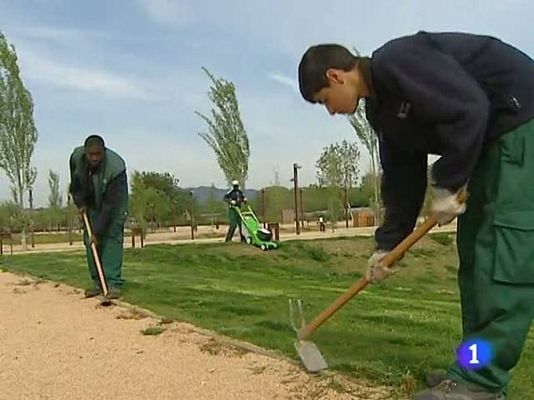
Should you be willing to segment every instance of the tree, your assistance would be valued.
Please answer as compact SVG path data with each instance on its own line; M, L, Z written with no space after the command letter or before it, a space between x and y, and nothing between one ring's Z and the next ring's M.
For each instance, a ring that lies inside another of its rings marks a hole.
M360 157L360 153L357 147L356 143L350 143L344 140L340 143L336 143L329 146L325 147L319 159L316 163L317 173L317 178L320 186L325 187L345 188L350 189L356 184L359 172L358 165Z
M71 195L67 192L66 194L67 198L67 205L64 210L64 216L66 228L66 231L68 235L70 244L72 244L72 232L73 228L80 229L80 222L78 217L78 210L72 199Z
M49 174L48 181L50 192L48 199L50 208L62 208L62 199L59 188L59 174L53 170L49 170Z
M173 175L167 172L163 173L150 171L134 171L132 175L131 186L131 213L144 232L148 223L153 225L174 224L176 219L184 216L188 206L188 201L187 193L180 189L178 185L179 180Z
M317 178L320 186L329 188L330 194L329 207L333 225L337 219L338 211L341 204L344 204L343 208L348 212L349 204L341 203L341 190L348 192L357 182L359 171L358 166L360 155L356 143L350 143L345 140L340 143L333 144L324 148L322 153L316 164L317 172Z
M380 184L380 166L379 157L378 136L366 118L365 113L365 101L363 98L355 114L350 116L349 117L349 121L359 139L365 147L369 154L371 163L371 173L373 192L373 196L372 207L378 222L382 221Z
M63 211L62 210L62 204L63 206L62 198L59 187L59 174L49 169L49 174L48 181L50 192L48 199L48 203L49 208L48 213L50 225L58 227L61 223Z
M420 211L420 216L428 217L431 213L431 207L434 200L434 193L432 189L432 171L433 163L427 169L427 186L424 201Z
M266 220L268 220L264 222L281 222L282 218L282 211L284 208L288 208L292 207L292 192L287 188L279 185L277 186L271 186L264 188L264 192L266 207L265 212Z
M23 211L18 203L9 201L5 201L0 204L0 230L13 232L17 232L22 230L28 224L29 220L27 215Z
M33 118L33 101L30 92L24 87L17 64L17 56L14 46L8 44L3 34L0 31L0 168L3 169L11 183L11 189L14 197L21 210L24 211L24 192L32 186L35 180L37 172L31 165L31 161L38 135ZM22 226L22 249L27 250L26 235L26 226Z
M208 197L206 201L206 209L210 216L210 220L212 226L224 217L226 209L226 205L218 195L217 197L217 190L213 182L210 188Z
M250 152L248 136L242 123L234 84L224 79L214 77L207 69L203 67L204 72L208 75L212 83L208 95L214 106L211 110L211 118L197 111L196 114L204 120L208 126L208 133L198 133L214 152L218 163L225 176L228 186L236 178L244 190L248 175L248 167Z
M160 210L161 219L174 224L176 218L179 218L185 214L188 202L187 193L179 187L179 179L167 172L162 173L150 171L144 171L140 173L140 178L144 185L162 193L168 202L165 206L168 216L163 211L165 210Z

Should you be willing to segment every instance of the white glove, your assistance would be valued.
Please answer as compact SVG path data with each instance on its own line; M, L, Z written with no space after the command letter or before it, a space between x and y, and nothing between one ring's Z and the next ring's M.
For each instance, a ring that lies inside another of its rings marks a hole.
M466 211L466 207L465 203L460 203L458 200L458 193L454 193L444 188L434 187L433 191L434 197L431 209L432 214L437 218L439 227L440 226L448 224L454 220L458 215L462 214ZM463 188L459 190L464 190Z
M366 274L366 279L373 283L381 281L387 278L398 271L398 269L392 268L385 266L381 265L382 259L390 252L383 250L378 250L369 258L368 262Z
M229 202L233 205L236 205L237 204L236 200L232 200Z

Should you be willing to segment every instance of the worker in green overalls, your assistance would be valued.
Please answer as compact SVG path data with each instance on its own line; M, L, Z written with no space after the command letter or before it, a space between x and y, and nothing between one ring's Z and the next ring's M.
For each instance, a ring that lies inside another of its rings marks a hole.
M106 147L103 138L97 135L91 135L85 141L84 146L75 148L69 159L70 175L70 187L69 191L80 212L86 212L92 227L93 236L89 237L84 228L84 241L86 248L86 254L90 275L95 285L85 292L85 297L93 297L102 293L90 244L95 242L109 290L109 298L115 299L120 297L123 284L122 272L124 228L128 207L128 187L125 161L117 153Z
M432 166L433 213L441 225L447 224L459 216L457 237L459 260L458 277L462 308L463 345L475 340L491 345L492 355L484 365L471 364L458 357L432 387L415 395L415 400L496 400L505 398L511 370L518 363L534 314L534 61L524 53L494 37L460 33L419 33L391 40L372 53L371 57L356 57L341 45L329 44L310 47L303 56L299 66L299 83L302 96L309 102L324 105L331 115L355 113L360 99L365 99L366 116L379 138L385 220L375 233L376 250L368 262L367 278L372 282L383 280L391 274L391 270L381 265L381 259L413 230L423 202L427 185L427 157L430 153L441 157ZM469 195L466 205L458 200L458 194L466 189Z
M245 243L245 238L242 231L242 221L241 221L238 213L235 209L235 207L241 208L242 204L246 203L246 199L243 193L239 187L239 182L236 180L232 180L232 189L226 193L224 197L224 201L228 203L229 228L224 242L231 242L236 228L237 227L239 229L240 241Z

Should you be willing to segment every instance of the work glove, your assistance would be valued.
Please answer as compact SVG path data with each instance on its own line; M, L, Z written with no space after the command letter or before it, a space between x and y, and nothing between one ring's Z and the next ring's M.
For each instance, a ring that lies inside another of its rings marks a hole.
M458 200L458 193L466 189L462 188L457 192L452 192L446 188L434 187L433 190L434 197L430 212L436 217L439 227L450 223L459 215L463 214L466 210L465 202L461 204Z
M366 279L373 283L376 283L383 280L387 278L398 271L398 269L381 265L382 259L390 252L383 250L376 250L373 254L368 261L366 275Z

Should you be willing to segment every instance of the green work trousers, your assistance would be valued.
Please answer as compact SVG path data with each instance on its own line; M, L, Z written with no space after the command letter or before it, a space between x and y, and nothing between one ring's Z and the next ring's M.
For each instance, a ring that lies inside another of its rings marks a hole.
M230 207L228 211L229 221L229 228L226 237L225 241L227 242L232 240L236 227L240 228L239 229L240 236L240 240L243 241L244 237L242 232L242 228L240 218L237 212L234 208Z
M110 223L107 232L102 236L97 238L99 243L97 249L108 287L115 287L120 288L123 284L122 272L123 256L124 225L125 221L124 216L113 217ZM86 230L84 228L84 240L89 271L92 279L96 285L100 286L100 283L96 268L95 262L91 248ZM89 211L90 220L92 221L95 214Z
M494 392L505 391L510 379L510 370L518 363L534 314L534 119L485 146L468 185L467 212L458 218L457 244L460 263L458 277L462 311L463 340L480 339L488 341L492 345L493 355L492 362L481 370L468 370L455 363L449 367L448 374L451 379L462 382L476 384Z

